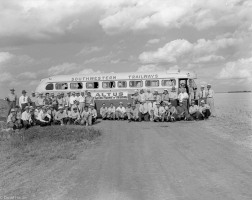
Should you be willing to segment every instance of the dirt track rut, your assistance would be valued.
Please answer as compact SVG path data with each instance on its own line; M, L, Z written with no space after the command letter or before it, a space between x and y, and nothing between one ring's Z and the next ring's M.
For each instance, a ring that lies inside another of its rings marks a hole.
M224 139L215 134L217 130L207 126L206 122L151 123L134 123L105 121L96 125L99 128L103 130L103 135L101 141L98 145L86 150L82 154L78 165L74 167L69 178L74 183L60 199L121 200L166 200L209 200L247 200L252 199L252 162L250 153L240 146Z

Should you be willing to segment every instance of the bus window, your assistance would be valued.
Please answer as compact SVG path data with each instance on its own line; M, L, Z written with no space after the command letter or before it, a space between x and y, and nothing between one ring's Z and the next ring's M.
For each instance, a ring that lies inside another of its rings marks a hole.
M118 88L126 88L127 86L127 82L125 81L118 81Z
M137 87L138 88L143 86L143 82L141 81L129 81L129 86L132 87Z
M148 87L158 87L159 85L159 80L146 80L145 82L145 86Z
M48 90L53 90L54 88L53 84L52 83L48 83L50 84L47 84L45 89Z
M99 82L87 82L86 84L86 88L91 89L97 89L99 86Z
M80 82L76 83L70 83L70 89L83 89L83 84Z
M114 88L115 86L115 82L113 81L109 81L105 82L102 82L102 87L105 88Z
M162 80L162 86L164 86L171 87L176 85L176 80L174 79L170 79L166 80Z
M66 83L57 83L55 84L56 90L67 90L68 88L68 84Z

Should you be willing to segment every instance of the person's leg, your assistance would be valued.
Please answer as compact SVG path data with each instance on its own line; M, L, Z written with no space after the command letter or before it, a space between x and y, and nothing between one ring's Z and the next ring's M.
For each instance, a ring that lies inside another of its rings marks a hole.
M163 113L161 116L161 121L164 122L165 116Z
M116 110L115 115L116 120L119 120L119 112L117 111Z
M88 119L88 123L91 127L92 123L92 116L89 116Z
M210 110L208 109L206 109L205 115L206 119L207 117L208 119L211 114Z
M154 122L159 122L159 118L154 116Z
M22 123L23 123L23 127L26 129L30 128L29 127L29 122L27 120L23 120Z
M149 121L149 113L148 112L144 114L144 121Z

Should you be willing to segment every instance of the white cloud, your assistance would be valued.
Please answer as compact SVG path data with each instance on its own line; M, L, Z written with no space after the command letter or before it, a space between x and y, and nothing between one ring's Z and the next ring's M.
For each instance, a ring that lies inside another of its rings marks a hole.
M150 45L159 43L160 41L160 39L156 38L154 39L148 40L146 46L150 46Z
M241 79L252 79L252 57L248 58L243 58L233 62L230 62L226 63L225 67L223 68L222 69L218 75L218 78L221 79L237 79L235 78Z
M27 79L25 80L30 79L36 79L37 77L37 73L33 72L24 72L20 74L16 77L19 79Z
M163 67L152 64L148 65L146 65L140 66L137 70L137 72L152 72L159 71L163 71L166 69Z
M13 58L13 55L11 53L7 52L0 52L0 67Z
M162 47L154 51L144 52L139 55L140 62L145 64L150 63L179 63L177 62L184 63L202 63L222 61L226 58L222 55L215 55L221 50L236 46L242 43L242 39L228 38L220 38L211 40L199 39L196 43L191 43L184 39L179 39L169 42Z
M101 47L94 46L90 47L84 47L80 52L75 55L77 56L81 56L89 54L94 52L98 52L102 50L104 48Z
M78 74L97 74L104 73L102 71L98 70L99 71L95 71L92 69L89 68L81 70Z
M48 70L48 75L50 76L52 75L67 74L72 72L79 68L79 65L75 63L63 63L63 64L50 67Z
M7 72L3 72L5 73L1 73L1 76L0 83L9 82L13 79L13 75Z

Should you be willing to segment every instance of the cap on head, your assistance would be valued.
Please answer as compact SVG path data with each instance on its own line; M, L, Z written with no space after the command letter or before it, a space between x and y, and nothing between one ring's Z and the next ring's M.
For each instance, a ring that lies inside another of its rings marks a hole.
M201 85L201 88L204 88L204 85Z
M94 107L94 104L90 104L90 107Z
M22 94L28 93L24 90L22 90Z
M175 90L175 86L172 86L172 90Z
M62 110L64 108L61 106L57 109Z
M73 110L77 110L77 107L74 107Z
M13 108L12 107L11 112L15 112L15 109Z
M211 86L211 84L207 84L207 86Z
M10 91L15 91L15 89L13 88L11 88Z
M183 101L179 101L179 104L183 104Z

